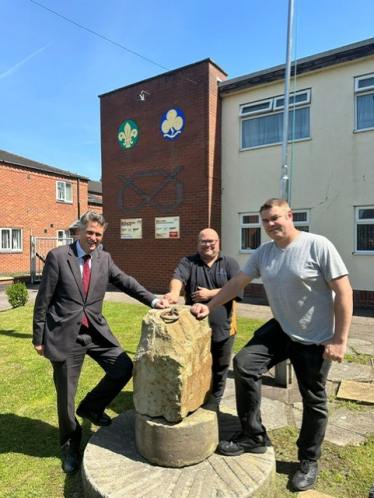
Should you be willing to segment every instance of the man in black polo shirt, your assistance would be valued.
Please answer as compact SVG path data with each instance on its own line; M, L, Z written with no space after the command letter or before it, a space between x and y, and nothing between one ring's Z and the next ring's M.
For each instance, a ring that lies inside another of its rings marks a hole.
M197 249L197 254L183 258L175 270L170 285L170 291L164 297L172 304L177 303L182 289L184 287L186 305L192 305L199 302L205 303L214 297L225 284L240 271L239 265L235 259L220 254L219 239L217 232L211 229L205 229L199 233ZM213 363L212 371L213 377L212 393L215 397L218 403L221 401L225 387L229 367L236 329L235 310L235 300L232 300L212 312L209 316L209 323L212 330L212 341L211 348ZM242 300L242 292L237 296L236 300Z

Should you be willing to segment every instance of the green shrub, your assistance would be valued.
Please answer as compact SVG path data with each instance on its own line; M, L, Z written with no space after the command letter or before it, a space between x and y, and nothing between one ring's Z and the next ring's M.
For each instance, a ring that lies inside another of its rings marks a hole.
M9 286L6 290L6 295L7 293L9 304L13 307L11 308L16 308L21 306L25 306L29 298L29 295L25 283L14 283Z

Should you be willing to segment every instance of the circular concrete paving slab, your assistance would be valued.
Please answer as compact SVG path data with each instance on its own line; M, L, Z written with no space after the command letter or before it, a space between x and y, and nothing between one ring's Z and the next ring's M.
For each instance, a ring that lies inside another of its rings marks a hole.
M232 498L268 498L273 496L275 473L275 459L273 447L269 447L266 453L261 455L244 454L237 457L226 457L215 453L199 464L181 468L167 468L154 465L138 454L135 445L135 410L125 412L115 418L110 426L100 428L92 437L87 446L84 454L82 472L85 498L174 498L209 498L217 497ZM220 414L221 434L230 433L237 425L233 414L224 412Z

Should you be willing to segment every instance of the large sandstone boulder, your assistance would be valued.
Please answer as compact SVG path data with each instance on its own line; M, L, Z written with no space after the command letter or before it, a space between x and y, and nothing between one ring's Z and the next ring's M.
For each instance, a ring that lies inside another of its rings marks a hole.
M207 402L211 394L212 362L210 350L211 332L207 319L198 321L190 312L190 306L178 307L179 319L171 323L167 323L161 316L162 312L155 310L150 310L144 319L142 325L142 334L134 361L134 404L137 412L152 417L162 417L171 422L178 422Z

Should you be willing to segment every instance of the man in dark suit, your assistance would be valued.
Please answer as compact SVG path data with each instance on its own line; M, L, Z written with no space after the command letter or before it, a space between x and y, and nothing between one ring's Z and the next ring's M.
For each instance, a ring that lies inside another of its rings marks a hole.
M80 373L86 353L106 371L104 377L85 397L78 407L76 413L80 417L89 419L94 425L105 426L111 424L111 419L105 412L105 408L119 393L131 378L133 365L131 360L112 333L102 313L103 302L108 283L112 284L122 291L146 305L161 309L169 307L167 299L159 300L156 296L149 292L134 279L123 272L114 264L109 253L96 249L102 240L106 224L103 216L93 211L89 211L81 217L79 240L72 244L55 248L48 253L38 294L35 303L33 325L33 345L38 354L49 359L53 367L53 376L57 394L57 403L59 426L60 444L64 454L63 469L66 474L73 475L78 471L80 464L79 450L82 431L79 423L75 416L75 398Z

